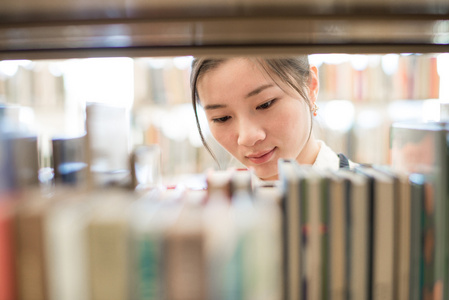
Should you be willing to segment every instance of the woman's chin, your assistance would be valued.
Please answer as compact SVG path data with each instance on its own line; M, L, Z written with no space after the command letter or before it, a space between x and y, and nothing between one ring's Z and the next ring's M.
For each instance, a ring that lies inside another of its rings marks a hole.
M266 181L273 180L277 180L278 178L278 172L277 168L274 170L266 170L255 168L255 175L262 180Z

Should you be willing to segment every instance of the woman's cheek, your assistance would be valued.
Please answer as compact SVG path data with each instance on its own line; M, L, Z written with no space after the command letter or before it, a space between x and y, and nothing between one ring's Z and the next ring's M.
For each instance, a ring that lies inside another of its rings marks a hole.
M290 131L295 128L295 121L298 117L297 114L294 114L293 111L285 111L279 115L283 116L281 117L276 118L278 122L272 122L271 126L269 126L273 129L271 130L276 132L279 134L284 135L288 133Z
M220 133L220 129L219 131L214 124L210 124L210 130L213 137L214 137L216 141L220 143L220 139L222 138Z
M231 130L227 129L224 128L224 126L218 127L220 126L216 126L212 128L211 127L211 132L217 142L228 151L232 150L230 148L232 140L232 134Z

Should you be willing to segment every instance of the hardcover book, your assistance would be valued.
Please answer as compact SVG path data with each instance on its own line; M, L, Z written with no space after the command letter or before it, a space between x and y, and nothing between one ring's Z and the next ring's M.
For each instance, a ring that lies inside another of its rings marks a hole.
M13 199L0 194L0 300L17 300L16 289L15 251L14 242L14 226L15 204Z
M394 258L396 244L395 227L395 222L396 208L394 190L394 182L393 178L373 168L362 166L356 169L358 173L365 175L368 179L372 190L371 198L372 204L372 272L372 300L394 300L394 290L396 287L394 283L395 265Z
M393 168L399 171L411 173L418 173L424 175L424 191L425 195L424 208L427 229L424 229L424 245L432 246L427 255L432 257L434 267L431 271L426 267L425 276L426 288L421 292L437 299L447 299L449 295L449 259L447 254L449 250L449 232L448 228L449 212L448 200L449 196L449 124L442 122L430 122L426 123L394 123L390 130L390 141L391 159Z

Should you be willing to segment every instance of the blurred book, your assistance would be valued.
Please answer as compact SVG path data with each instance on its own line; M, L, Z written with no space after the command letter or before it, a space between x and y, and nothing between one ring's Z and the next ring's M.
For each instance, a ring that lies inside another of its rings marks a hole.
M16 269L15 263L16 251L14 242L15 234L14 228L15 212L15 203L12 198L7 198L5 194L0 194L0 300L12 300L17 299L16 286Z
M425 195L424 190L425 179L423 175L415 173L410 175L411 194L410 203L411 220L410 227L410 263L409 288L408 288L410 300L415 300L422 299L422 281L423 267L422 258L424 254L423 249L424 249L423 244L424 230L423 231L424 216L423 212Z
M129 184L130 179L129 160L129 112L126 108L102 104L93 103L86 105L86 119L87 157L93 185L102 186L112 184Z
M423 229L423 243L427 245L426 252L427 260L423 272L426 274L424 278L425 284L421 295L432 295L438 298L442 297L444 299L449 297L449 261L446 256L449 249L449 233L448 226L449 208L448 204L449 194L449 146L448 142L449 132L449 124L444 122L430 122L426 123L395 123L391 125L390 146L392 167L400 172L417 173L424 175L424 191L425 197L423 211L425 217L423 221L425 225Z
M18 297L25 300L30 299L41 300L48 299L49 295L48 288L48 273L47 262L49 258L45 250L45 222L46 214L54 198L42 197L41 193L37 190L28 190L16 201L20 201L17 208L17 212L15 216L15 226L16 230L15 243L15 250L17 269L17 277Z
M144 300L157 299L164 299L166 294L164 277L165 271L164 258L165 260L164 247L165 239L168 230L178 218L182 207L179 201L184 193L172 190L163 191L153 190L133 202L130 209L129 231L130 263L130 299L140 299Z
M88 180L88 164L86 135L75 137L67 137L61 138L55 136L52 140L52 152L54 176L54 181L59 184L85 185Z
M161 151L159 145L155 144L150 145L140 145L135 147L132 152L130 158L131 182L132 188L137 189L148 189L161 187L162 182L161 165Z
M48 299L73 300L77 299L81 300L85 299L89 299L89 287L90 277L88 271L88 241L86 238L87 226L89 218L95 204L92 199L96 194L88 194L87 191L77 189L72 186L68 187L63 187L57 186L54 192L56 199L52 205L47 208L44 225L45 245L45 252L48 259L46 260L48 281Z
M0 138L0 173L3 177L0 181L0 189L22 189L28 187L34 187L39 185L38 143L37 137L33 135L25 135L18 133L17 134L1 135Z
M348 294L348 254L347 243L350 233L349 220L351 216L347 210L348 206L346 197L345 182L340 178L336 176L329 182L329 192L328 207L329 211L328 224L329 238L328 251L326 254L328 262L328 286L326 296L332 299L345 299Z
M207 281L205 247L205 238L202 227L203 211L197 205L186 203L182 209L177 220L168 228L164 243L164 263L165 267L164 278L166 297L173 300L182 299L196 299L198 300L207 299Z
M91 213L87 225L88 263L90 299L94 300L105 299L127 300L129 296L129 283L130 279L129 274L129 216L131 204L131 195L126 196L124 192L120 193L117 191L110 190L106 195L100 196L99 203Z
M5 190L22 189L26 187L38 186L39 182L38 172L39 168L38 147L38 139L36 133L31 129L33 116L33 112L32 108L13 105L6 105L0 104L0 190Z

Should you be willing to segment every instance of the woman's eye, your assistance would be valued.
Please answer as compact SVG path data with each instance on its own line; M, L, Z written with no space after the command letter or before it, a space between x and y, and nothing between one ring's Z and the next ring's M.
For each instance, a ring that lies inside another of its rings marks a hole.
M268 101L256 107L258 108L255 109L263 109L261 110L269 108L276 100L277 99L273 99L273 100Z
M227 121L227 120L231 118L230 116L227 116L223 117L213 119L211 120L215 123L223 123Z

